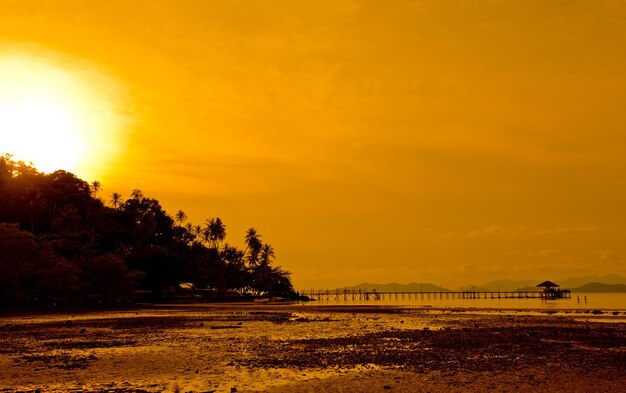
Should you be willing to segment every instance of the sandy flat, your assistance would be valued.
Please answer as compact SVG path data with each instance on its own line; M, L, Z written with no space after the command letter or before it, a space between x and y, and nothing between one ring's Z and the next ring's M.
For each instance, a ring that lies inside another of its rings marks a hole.
M559 313L552 315L514 311L404 309L391 307L315 307L295 305L205 305L156 306L129 310L66 312L6 315L0 318L0 391L149 392L382 392L523 391L614 392L626 387L626 313Z

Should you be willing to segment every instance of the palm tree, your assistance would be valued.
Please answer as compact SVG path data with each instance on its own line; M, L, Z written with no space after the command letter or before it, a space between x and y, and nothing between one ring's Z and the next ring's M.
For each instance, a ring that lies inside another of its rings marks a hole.
M222 220L218 217L213 220L213 230L212 230L215 243L216 243L216 248L219 248L219 243L223 241L225 239L226 235L226 227Z
M261 239L261 235L258 234L255 228L249 228L246 233L245 237L246 247L244 253L249 250L248 262L251 267L256 266L261 249L262 245Z
M97 181L93 181L91 184L91 187L90 187L94 198L97 198L97 195L100 190L101 192L102 186L101 182Z
M203 234L203 238L208 244L210 248L219 249L219 243L225 239L226 233L225 225L221 219L218 217L206 220L204 228L202 234Z
M211 232L211 220L213 219L209 219L205 221L205 225L204 226L199 233L201 237L201 240L206 243L210 248L211 244L212 235Z
M175 216L176 221L179 227L180 226L181 226L183 222L187 219L187 215L182 210L178 210Z
M274 259L275 257L274 249L271 245L267 244L264 244L261 250L260 260L260 264L264 266L269 266Z
M253 248L253 245L260 243L260 241L261 235L259 235L256 229L252 227L247 230L245 237L246 248L244 252L248 250L249 249Z
M144 196L142 191L138 189L133 189L131 192L131 197L134 199L138 200L143 198L143 196Z
M122 198L122 196L120 193L114 192L111 194L111 198L110 202L113 208L116 209L120 206Z

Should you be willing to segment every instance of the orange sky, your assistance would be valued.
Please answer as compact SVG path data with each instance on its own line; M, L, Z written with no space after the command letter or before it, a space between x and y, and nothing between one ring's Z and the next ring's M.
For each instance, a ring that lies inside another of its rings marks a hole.
M240 245L246 228L253 225L277 250L278 263L291 272L297 288L344 286L364 281L430 282L450 287L499 279L541 278L555 280L585 274L626 273L626 110L626 4L620 1L357 1L50 1L0 0L0 62L4 51L53 60L69 69L91 69L104 76L87 79L93 88L110 93L118 115L131 119L108 131L122 153L108 158L98 174L107 195L116 190L127 196L134 187L160 200L171 213L181 208L197 224L218 215L226 222L229 242Z

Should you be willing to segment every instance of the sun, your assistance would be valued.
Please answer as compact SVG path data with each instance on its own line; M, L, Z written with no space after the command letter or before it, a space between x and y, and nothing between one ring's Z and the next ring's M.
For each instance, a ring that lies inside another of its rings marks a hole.
M0 154L9 153L19 160L33 163L37 169L43 172L50 172L61 169L75 173L82 177L93 178L100 175L103 169L121 150L121 132L124 127L124 122L114 98L109 95L110 88L101 88L102 77L94 77L93 71L74 69L63 64L57 64L45 58L22 55L0 57Z
M31 91L21 97L14 97L0 102L0 128L2 132L2 146L5 151L13 154L18 158L33 162L40 171L49 172L59 169L64 169L74 171L84 159L86 149L85 142L80 132L81 124L80 114L75 113L72 109L72 103L62 99L57 99L53 96L43 94L39 91Z

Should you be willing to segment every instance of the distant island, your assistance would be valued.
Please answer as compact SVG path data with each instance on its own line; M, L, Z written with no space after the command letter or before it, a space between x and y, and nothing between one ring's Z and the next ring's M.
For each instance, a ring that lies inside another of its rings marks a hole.
M594 283L588 283L580 287L571 289L572 292L587 293L593 292L614 293L626 293L626 284L616 284Z
M451 289L430 283L419 283L413 282L408 284L392 283L379 284L377 283L363 283L348 287L344 287L336 288L333 292L355 291L370 292L456 292L465 291L488 292L496 292L539 291L536 285L542 281L537 279L527 279L525 280L504 280L492 281L482 285L470 285L454 289ZM604 276L591 275L587 276L570 278L560 281L556 281L562 289L568 289L573 292L589 292L626 293L626 277L615 274L608 274Z
M553 280L562 287L560 288L574 290L590 283L600 283L612 285L617 284L626 284L626 277L613 273L602 276L592 275L573 277L561 280ZM514 291L526 288L534 287L536 284L545 280L545 278L528 278L523 280L498 280L489 282L485 284L474 286L480 290L491 291L499 289L503 291Z
M342 292L345 290L353 291L372 292L376 291L377 292L450 292L452 290L429 283L417 283L413 282L408 284L390 283L385 284L363 283L350 287L337 288L336 291Z
M205 296L218 293L231 298L237 295L294 297L295 293L288 273L275 264L275 251L253 227L245 233L245 249L226 244L226 226L219 217L207 219L203 225L193 225L181 209L171 216L163 209L158 200L144 196L140 189L134 189L128 199L114 191L105 202L100 196L101 184L96 181L89 183L62 169L49 174L40 172L30 164L14 160L10 154L0 155L0 296L0 307L89 305L133 302L138 296L159 300L195 289Z

